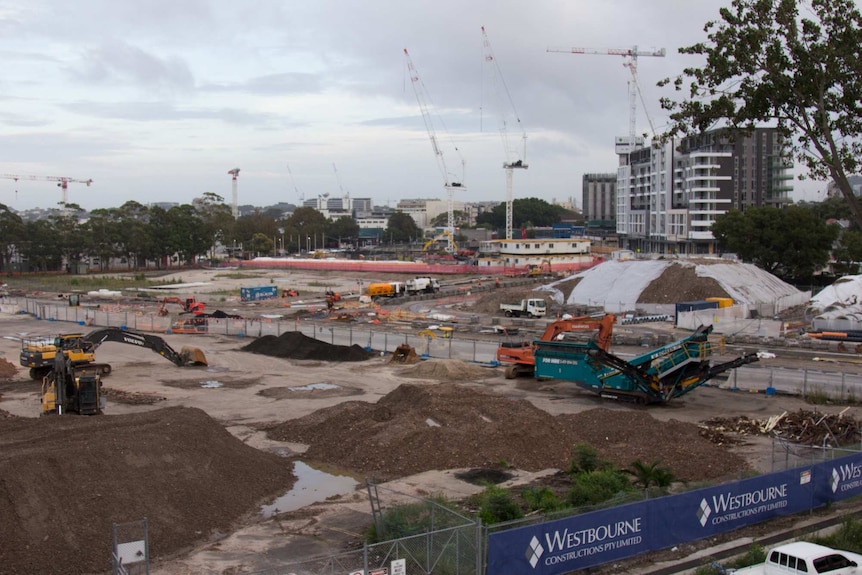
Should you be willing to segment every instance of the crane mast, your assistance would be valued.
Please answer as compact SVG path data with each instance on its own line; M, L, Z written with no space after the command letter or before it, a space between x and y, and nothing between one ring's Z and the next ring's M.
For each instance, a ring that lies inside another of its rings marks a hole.
M93 181L92 179L82 180L66 177L27 175L17 175L5 174L0 176L0 178L7 179L11 179L16 181L21 180L44 181L52 181L57 182L57 186L62 189L62 202L64 205L68 204L68 183L83 183L89 187Z
M633 78L628 83L629 109L629 132L628 137L616 137L616 154L624 155L644 145L643 138L636 135L636 112L639 89L637 81L637 64L639 56L656 57L665 57L667 52L664 48L653 50L639 50L637 46L629 48L621 48L599 49L576 47L570 48L548 48L547 52L554 52L580 54L620 56L624 58L623 65L629 69Z
M513 205L514 169L527 169L528 165L526 161L526 141L527 137L513 103L485 30L484 26L481 27L483 39L484 57L485 63L492 68L495 93L501 121L500 131L503 143L505 158L503 165L506 179L506 227L505 232L507 241L512 239L513 221ZM520 129L522 145L520 150L509 143L508 136L507 118L499 92L505 93L508 101L508 108L513 112L517 125Z
M237 219L238 215L238 200L237 185L238 175L241 169L237 168L228 171L227 173L232 176L232 214L234 219Z
M415 93L438 166L444 180L444 187L447 192L447 231L450 233L439 236L435 239L445 239L447 243L447 251L452 252L456 249L453 237L455 232L453 202L453 194L455 189L464 189L463 181L464 161L461 159L462 171L462 177L457 180L453 180L446 164L443 152L438 142L433 120L427 104L428 95L406 48L404 52L411 83ZM454 151L458 154L458 149L453 145Z

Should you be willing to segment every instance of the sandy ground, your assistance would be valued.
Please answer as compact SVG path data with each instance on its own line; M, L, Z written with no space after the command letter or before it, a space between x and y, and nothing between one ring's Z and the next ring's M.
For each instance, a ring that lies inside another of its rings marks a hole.
M104 343L97 352L98 361L112 363L115 372L104 380L104 387L133 393L153 398L149 405L132 405L108 401L107 413L118 415L175 406L199 407L250 446L285 454L302 453L305 446L268 440L260 427L299 417L340 402L358 400L375 402L404 383L416 383L416 379L403 377L382 358L357 365L291 360L245 353L238 349L249 341L234 338L170 334L164 337L175 350L189 344L203 349L210 363L207 367L179 368L149 351L116 343ZM262 569L296 557L326 553L355 539L358 531L370 521L370 510L361 477L355 491L273 519L253 518L219 541L208 542L180 557L152 566L153 575L166 575ZM617 410L648 409L654 418L697 423L715 416L747 415L758 418L811 407L797 398L733 392L715 387L704 387L667 406L644 408L604 401L566 382L504 379L502 369L482 381L464 384L513 398L522 398L553 415L578 412L598 407ZM0 314L0 356L17 365L21 336L47 335L80 329L75 326L37 320L21 315ZM399 492L420 496L441 493L455 499L479 492L483 488L455 479L454 470L437 470L393 481L384 486ZM0 382L0 409L22 417L39 417L39 385L29 380L25 368L8 382ZM346 291L356 283L353 279L340 281L292 272L288 281L275 280L279 286L324 290L320 283L332 284L333 290ZM254 280L224 280L216 285L213 272L183 272L179 275L184 282L214 282L190 290L199 293L262 283ZM757 468L768 472L773 457L769 441L762 440L735 448ZM539 474L515 471L515 478L503 486L527 483ZM290 389L327 383L338 387L321 391L301 391ZM853 407L848 414L860 418L860 408ZM345 471L336 469L329 472L340 475Z

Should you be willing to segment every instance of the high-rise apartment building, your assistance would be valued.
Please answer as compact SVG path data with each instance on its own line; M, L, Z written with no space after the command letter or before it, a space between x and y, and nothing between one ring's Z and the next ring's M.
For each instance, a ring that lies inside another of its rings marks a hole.
M716 243L709 228L718 216L733 208L744 210L749 207L782 206L790 202L792 161L775 128L758 128L749 134L740 134L735 137L723 129L639 149L623 155L617 172L616 197L616 228L621 246L635 251L660 253L710 254L716 252Z
M582 177L582 213L586 221L613 221L616 216L616 189L617 173L587 173Z

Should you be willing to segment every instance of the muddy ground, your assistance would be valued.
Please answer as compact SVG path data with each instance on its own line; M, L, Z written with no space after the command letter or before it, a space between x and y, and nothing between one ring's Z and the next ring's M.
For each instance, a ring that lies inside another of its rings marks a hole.
M435 360L411 365L391 364L377 354L362 358L359 351L292 341L257 340L173 334L163 336L174 349L194 344L205 352L210 366L179 368L153 353L117 343L106 343L98 349L98 360L111 363L115 371L105 379L106 414L95 417L39 417L39 387L17 363L21 335L51 335L65 327L23 316L0 315L0 396L0 503L0 562L5 573L47 573L62 561L65 573L107 573L110 569L111 524L148 518L154 575L257 571L283 562L357 547L370 520L370 508L362 483L368 478L397 493L465 498L483 488L457 478L459 471L504 465L512 477L504 486L525 485L567 466L575 443L591 443L603 458L625 467L637 458L645 462L660 460L684 483L735 478L752 470L769 471L773 456L769 439L747 436L741 444L705 435L700 424L710 418L744 415L761 419L787 411L813 409L797 398L737 392L706 386L667 406L646 408L604 401L565 382L504 379L501 369ZM357 490L269 518L260 508L292 488L296 459L332 474L350 476L357 481ZM845 406L820 406L820 410L838 413ZM859 408L851 407L844 416L859 418ZM291 357L291 349L303 349L304 357Z

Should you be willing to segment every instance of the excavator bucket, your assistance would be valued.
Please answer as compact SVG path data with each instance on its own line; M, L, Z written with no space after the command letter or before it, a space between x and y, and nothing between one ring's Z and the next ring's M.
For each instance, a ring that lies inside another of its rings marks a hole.
M397 347L392 356L389 363L410 364L416 363L420 361L420 358L413 347L406 344L402 344Z
M206 366L208 363L204 353L200 348L189 346L185 346L181 348L180 354L183 360L183 365L201 365Z

